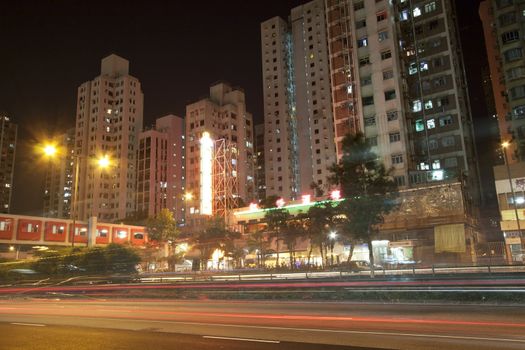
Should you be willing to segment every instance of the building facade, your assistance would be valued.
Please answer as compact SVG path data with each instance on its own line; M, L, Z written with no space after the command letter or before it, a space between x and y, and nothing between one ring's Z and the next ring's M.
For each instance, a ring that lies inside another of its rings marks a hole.
M523 38L525 27L525 17L524 13L525 1L515 0L486 0L480 3L479 14L482 21L489 64L496 112L502 141L510 142L508 162L513 163L525 160L525 45Z
M299 193L308 193L310 182L304 180L312 176L319 186L328 173L327 168L342 156L342 139L349 133L362 132L387 168L392 168L395 180L401 188L410 188L443 181L467 181L474 201L479 197L479 179L475 154L473 129L454 6L450 0L420 1L325 0L313 1L294 9L288 22L276 17L264 22L261 26L265 103L267 194L277 194L294 198ZM286 163L289 167L279 166L279 160ZM286 126L281 129L277 125L284 122Z
M405 186L407 182L409 140L405 131L407 127L404 112L402 83L403 77L398 57L398 37L394 24L395 8L388 1L360 1L332 0L327 2L328 39L330 51L332 104L335 127L335 141L339 159L342 155L342 141L345 135L359 131L363 132L368 142L380 157L387 168L393 168L393 174L399 186Z
M293 9L287 22L278 16L261 23L262 66L264 102L266 195L280 195L286 199L296 199L302 194L310 193L315 194L312 187L328 188L328 168L336 161L334 141L334 133L330 89L330 73L324 4L323 0L315 0Z
M233 87L227 83L219 82L210 86L210 96L186 106L185 129L186 133L186 218L190 225L198 220L211 215L209 211L203 212L204 194L213 203L209 203L213 208L213 215L217 214L217 210L221 211L221 216L226 211L243 203L250 203L255 197L254 162L254 140L252 115L246 110L245 95L241 89ZM200 141L207 135L206 141L211 153L206 154L207 162L203 162L203 146Z
M523 230L525 227L525 162L518 162L509 165L508 169L506 165L495 166L494 171L495 185L501 217L500 225L503 232L509 262L525 262L525 239L523 235Z
M401 1L396 6L396 15L399 20L396 26L401 44L399 53L401 69L405 82L403 93L405 97L404 106L407 111L407 137L410 141L411 154L408 160L410 186L430 182L445 180L468 180L469 191L475 200L479 195L479 179L473 129L461 48L454 4L448 0L434 1Z
M0 213L9 213L11 209L11 202L13 185L14 167L17 138L17 125L12 122L9 116L0 114Z
M265 135L264 130L264 124L259 124L254 127L255 135L255 140L254 144L255 152L255 174L256 196L256 200L260 201L266 198L266 183L265 172L264 139Z
M44 189L44 204L43 213L44 217L63 218L71 218L71 212L73 180L74 164L75 160L73 156L74 152L74 144L75 127L62 134L56 141L60 157L49 158L49 164L46 170Z
M144 217L153 217L165 208L169 209L178 223L184 223L184 211L183 200L185 176L184 119L174 115L168 115L157 119L155 125L152 129L143 131L139 136L137 176L137 213Z
M79 169L75 210L77 218L84 219L94 216L106 221L122 219L134 213L136 201L136 159L139 133L143 125L143 95L139 80L129 74L129 61L113 54L101 60L101 73L98 77L79 86L78 90L75 141L75 160L79 161ZM110 168L103 170L98 168L94 159L107 154L111 160Z

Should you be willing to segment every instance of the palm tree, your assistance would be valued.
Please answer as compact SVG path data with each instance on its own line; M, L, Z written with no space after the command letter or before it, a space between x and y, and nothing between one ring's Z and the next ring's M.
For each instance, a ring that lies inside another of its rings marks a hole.
M269 236L275 239L276 245L276 267L279 268L279 255L280 251L279 246L281 240L283 239L282 234L283 231L286 227L287 222L291 216L287 210L282 208L274 208L276 209L271 209L266 213L265 218L267 225Z
M308 235L310 239L310 250L308 258L308 263L310 263L310 258L313 246L316 246L320 249L321 259L324 265L327 265L327 251L330 244L329 237L329 233L337 230L339 223L339 212L336 206L329 201L323 201L316 204L310 208L307 214L307 221Z
M256 251L257 259L257 267L265 266L265 258L269 248L270 244L268 240L268 234L262 230L258 230L250 234L248 241L248 246L251 251Z
M296 255L295 257L296 250L297 240L305 236L304 222L304 216L299 214L296 218L288 220L282 231L283 242L286 244L289 251L289 256L290 268L293 269L295 265Z

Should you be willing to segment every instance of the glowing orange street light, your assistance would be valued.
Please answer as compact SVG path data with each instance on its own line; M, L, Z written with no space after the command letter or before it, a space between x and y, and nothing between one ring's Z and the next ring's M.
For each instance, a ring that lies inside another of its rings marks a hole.
M57 151L57 147L51 144L48 144L44 146L43 149L44 154L48 157L52 157L56 155Z

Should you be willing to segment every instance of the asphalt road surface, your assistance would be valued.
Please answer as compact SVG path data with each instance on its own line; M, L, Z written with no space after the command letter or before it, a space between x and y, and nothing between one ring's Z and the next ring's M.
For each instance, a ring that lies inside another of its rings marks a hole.
M143 350L147 349L164 350L215 350L219 349L238 350L343 350L348 349L363 350L367 348L297 343L225 337L202 336L168 333L160 333L149 330L131 331L108 329L98 329L64 326L37 326L30 324L0 324L0 332L3 336L0 342L0 350L25 350L29 349L40 350L67 350L71 349L80 350L105 349L122 350Z
M305 348L331 349L323 344L371 348L406 349L525 349L525 306L436 305L331 303L327 302L302 302L182 300L107 299L39 299L26 297L0 300L0 349L7 349L140 349L187 348L198 349L218 348L231 349L284 349L303 348L300 343L318 344L318 346Z

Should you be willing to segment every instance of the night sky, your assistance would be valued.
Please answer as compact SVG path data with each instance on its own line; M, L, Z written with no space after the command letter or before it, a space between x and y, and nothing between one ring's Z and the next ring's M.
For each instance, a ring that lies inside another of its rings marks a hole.
M130 61L130 73L141 81L144 97L144 124L149 125L158 117L171 113L183 116L186 104L207 95L210 84L223 79L245 89L248 107L257 121L262 121L263 108L260 43L260 22L277 15L287 17L291 8L305 2L297 0L231 1L90 1L4 1L0 3L0 111L6 112L19 126L19 137L17 148L12 213L34 215L42 215L42 191L44 163L37 161L33 148L37 142L75 125L76 87L100 74L100 59L114 52ZM471 95L475 96L473 104L481 104L480 69L485 55L478 13L478 0L461 0L458 10L462 35L475 36L475 40L466 40L466 60L471 81ZM474 113L479 120L484 119L486 112L482 110Z

